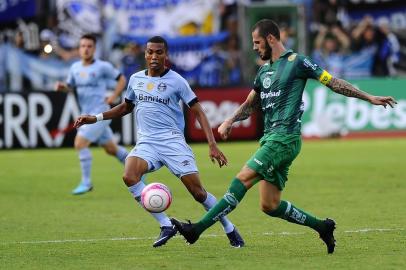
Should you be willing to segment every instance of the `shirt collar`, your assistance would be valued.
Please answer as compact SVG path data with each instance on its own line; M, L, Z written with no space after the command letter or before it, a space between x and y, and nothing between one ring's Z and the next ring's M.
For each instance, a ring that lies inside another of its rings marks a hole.
M285 51L280 55L280 57L278 59L273 62L271 58L269 61L269 64L272 65L288 55L294 51L290 49L289 49Z
M167 74L170 70L169 68L166 68L160 75L159 77L162 77ZM148 76L149 76L148 73L148 69L145 70L145 75Z
M287 50L280 55L280 58L284 57L293 52L293 50L289 49Z

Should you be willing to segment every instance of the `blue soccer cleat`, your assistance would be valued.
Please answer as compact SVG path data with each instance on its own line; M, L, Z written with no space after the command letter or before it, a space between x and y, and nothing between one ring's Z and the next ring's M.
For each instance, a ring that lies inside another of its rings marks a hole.
M162 229L161 230L160 234L157 239L153 244L153 247L158 247L166 244L167 241L171 238L176 235L177 231L178 230L174 227L176 226L164 226L160 228Z
M93 187L92 185L89 185L81 183L72 191L73 196L74 195L79 195L92 191Z
M238 231L236 227L233 228L235 229L231 232L226 234L230 242L230 245L235 248L240 248L244 246L245 244L245 243Z

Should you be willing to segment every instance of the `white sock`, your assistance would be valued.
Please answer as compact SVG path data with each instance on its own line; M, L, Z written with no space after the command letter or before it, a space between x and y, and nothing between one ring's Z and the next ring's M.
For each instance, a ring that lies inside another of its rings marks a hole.
M90 151L89 148L84 148L79 150L79 157L81 169L82 177L81 182L86 185L89 186L91 185L91 172L92 160L92 156Z
M209 210L216 204L217 201L215 197L215 196L208 192L207 193L207 197L205 201L202 204L207 212ZM220 219L220 221L221 223L225 232L225 233L229 233L233 231L234 229L234 225L230 222L226 216L225 216Z
M122 146L118 146L118 151L117 149L116 157L120 162L124 164L125 162L125 160L128 154L127 150Z
M143 207L140 198L141 200L141 195L142 191L145 186L144 180L142 178L141 181L136 184L132 186L128 187L128 189L135 199L141 206L144 210L151 214L159 223L160 227L167 226L172 226L172 224L167 216L164 212L158 213L153 213L149 212Z

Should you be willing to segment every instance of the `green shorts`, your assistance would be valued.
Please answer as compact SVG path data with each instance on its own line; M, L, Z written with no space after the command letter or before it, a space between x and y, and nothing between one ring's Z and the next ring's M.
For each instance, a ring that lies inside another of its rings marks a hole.
M299 153L301 148L301 136L299 135L265 134L260 141L260 147L252 157L246 162L247 166L259 174L267 181L273 184L280 190L284 189L289 169L290 166Z

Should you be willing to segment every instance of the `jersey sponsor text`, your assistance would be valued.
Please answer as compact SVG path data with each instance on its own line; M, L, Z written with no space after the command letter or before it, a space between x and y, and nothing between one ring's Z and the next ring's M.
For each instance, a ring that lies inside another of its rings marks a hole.
M152 96L140 94L138 96L138 100L143 101L152 102L161 103L167 105L169 104L169 98L165 99L162 98L158 96Z

